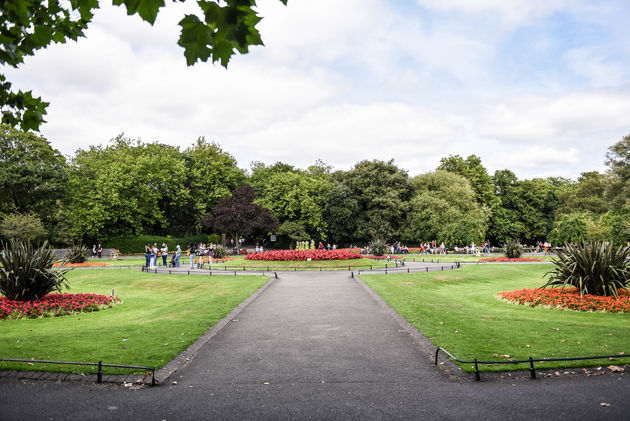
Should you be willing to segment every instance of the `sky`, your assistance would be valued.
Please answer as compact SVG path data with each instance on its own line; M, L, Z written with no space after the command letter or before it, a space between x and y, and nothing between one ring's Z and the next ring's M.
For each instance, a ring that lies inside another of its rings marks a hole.
M443 156L476 154L490 173L507 167L520 178L559 176L575 179L584 171L605 171L605 152L630 131L630 1L620 0L289 0L287 7L277 0L258 0L258 10L264 18L258 26L266 46L253 47L249 54L233 57L227 70L217 64L199 63L189 68L177 42L180 30L177 24L187 12L201 15L195 1L183 4L167 1L153 26L103 1L83 39L50 46L28 58L19 69L2 69L16 89L29 90L51 103L40 133L65 155L72 157L77 149L106 144L121 133L130 138L175 145L185 150L201 135L235 157L240 168L248 169L253 160L271 164L280 161L306 169L318 159L342 171L365 159L391 160L413 176L435 170Z

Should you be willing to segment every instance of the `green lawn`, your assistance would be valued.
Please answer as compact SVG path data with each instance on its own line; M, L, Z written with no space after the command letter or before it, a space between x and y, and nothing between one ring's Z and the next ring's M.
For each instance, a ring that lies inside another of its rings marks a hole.
M200 276L147 274L135 269L113 270L73 270L68 276L71 288L68 292L88 292L109 295L113 289L124 302L110 309L93 313L51 318L12 320L0 320L2 336L0 343L0 357L9 358L97 362L131 365L140 365L160 367L176 356L257 289L265 283L268 277L256 276ZM0 363L0 369L15 369L90 372L90 367L18 364ZM108 368L107 373L131 373L126 371Z
M600 313L587 313L520 306L498 300L495 295L500 291L539 287L544 284L543 274L550 269L551 265L470 265L458 270L428 273L384 275L360 275L361 279L437 346L441 346L460 359L499 360L537 358L556 358L601 355L616 355L622 352L630 353L630 314ZM613 362L606 360L558 363L537 363L537 367L573 367L606 364L617 364L630 363L629 359L623 358ZM522 369L526 366L507 365L479 367L486 370ZM471 365L463 365L465 371L473 370Z

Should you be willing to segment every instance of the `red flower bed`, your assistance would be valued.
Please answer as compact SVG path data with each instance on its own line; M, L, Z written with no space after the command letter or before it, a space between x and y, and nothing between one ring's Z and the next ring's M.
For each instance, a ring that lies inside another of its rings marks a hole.
M548 306L564 310L591 311L626 312L630 312L630 292L626 290L619 290L619 298L617 299L611 296L599 296L587 294L581 296L576 288L570 288L563 289L559 288L535 289L524 289L512 291L500 292L497 294L502 298L515 303L533 307L538 306Z
M63 266L66 267L95 267L110 266L111 264L112 263L102 262L84 262L82 263L67 263ZM54 262L53 267L60 267L62 263L55 263Z
M329 260L346 260L363 258L361 255L347 249L338 249L334 250L277 250L267 251L260 253L251 253L246 256L244 260L282 261L305 261L309 258L314 261Z
M56 293L49 294L42 298L31 302L27 301L18 301L10 300L5 297L0 297L0 320L5 319L34 318L41 317L53 317L87 312L91 312L109 308L121 300L117 297L111 297L95 294L63 294Z
M525 257L518 258L496 257L490 257L486 258L482 258L477 261L482 262L538 262L543 261L543 259L537 258L523 258Z

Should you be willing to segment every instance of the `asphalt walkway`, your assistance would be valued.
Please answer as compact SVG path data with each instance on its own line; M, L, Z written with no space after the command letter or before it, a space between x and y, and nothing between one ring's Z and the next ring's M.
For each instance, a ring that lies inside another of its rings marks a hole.
M226 419L556 419L627 419L630 408L630 377L626 375L589 377L562 377L553 379L473 382L465 380L454 380L432 365L431 359L381 304L376 301L348 272L285 272L201 348L187 364L176 371L158 387L130 390L121 386L63 382L0 380L0 419L59 420L119 419L140 420Z

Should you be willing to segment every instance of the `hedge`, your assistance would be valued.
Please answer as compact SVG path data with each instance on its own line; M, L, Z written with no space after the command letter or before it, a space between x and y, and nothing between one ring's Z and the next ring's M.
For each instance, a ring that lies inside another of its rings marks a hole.
M189 244L193 243L197 244L202 242L207 244L211 242L216 243L220 243L220 236L213 234L209 235L202 234L198 235L185 237L166 237L154 235L143 235L132 237L113 237L108 239L103 242L103 246L107 248L115 248L124 254L144 254L145 244L148 243L152 244L157 243L159 249L163 243L167 244L169 251L174 251L179 243L182 250L186 250Z

